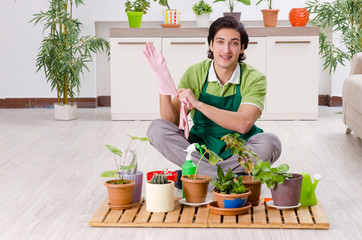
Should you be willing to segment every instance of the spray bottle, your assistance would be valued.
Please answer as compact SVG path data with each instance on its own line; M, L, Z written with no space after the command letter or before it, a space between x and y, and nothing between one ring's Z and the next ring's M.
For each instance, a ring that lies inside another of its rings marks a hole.
M195 145L193 144L192 144L188 146L186 150L183 151L187 152L187 154L185 163L182 166L182 176L188 175L192 175L195 174L196 169L196 165L193 163L191 154L192 154L193 151L196 151ZM183 198L185 198L184 191L184 186L182 182L182 184Z

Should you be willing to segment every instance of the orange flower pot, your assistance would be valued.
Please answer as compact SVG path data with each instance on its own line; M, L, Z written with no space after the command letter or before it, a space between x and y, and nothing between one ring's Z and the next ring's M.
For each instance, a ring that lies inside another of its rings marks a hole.
M293 8L289 13L289 20L292 26L295 27L305 27L308 22L309 18L309 14L306 8Z
M264 25L266 27L276 27L277 23L277 21L279 9L263 9L261 10L263 15Z

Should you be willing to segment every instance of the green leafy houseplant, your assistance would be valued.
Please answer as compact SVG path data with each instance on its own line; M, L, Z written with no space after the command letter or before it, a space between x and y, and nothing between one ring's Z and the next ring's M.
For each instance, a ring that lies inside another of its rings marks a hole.
M223 161L224 160L217 155L217 154L210 150L204 145L199 145L198 143L194 143L195 147L200 151L201 156L199 160L195 171L194 178L195 180L196 178L198 169L202 159L204 158L206 154L209 154L209 163L213 165L217 165L215 164L219 161Z
M105 145L108 149L110 151L114 154L114 160L116 168L116 170L112 170L103 172L100 177L113 177L118 179L119 180L114 183L119 184L123 184L129 182L125 180L124 179L124 174L126 170L129 170L134 169L134 173L137 172L137 163L131 162L131 164L126 166L126 163L127 155L131 152L130 147L133 141L135 140L146 141L150 141L148 138L144 137L141 138L129 135L126 135L131 138L131 139L125 151L124 152L121 150L113 146L109 145ZM117 162L117 156L121 158L123 157L123 164L119 166ZM120 173L119 171L121 171L121 175Z
M223 2L224 2L228 8L230 12L234 12L234 10L235 6L239 3L242 3L248 6L250 5L250 0L216 0L212 3Z
M195 3L192 7L192 9L195 15L198 16L199 16L203 14L211 13L212 11L211 5L210 5L203 0L198 1L200 2Z
M217 172L218 178L217 176L216 181L210 180L210 181L220 193L227 194L236 194L245 193L246 191L245 187L242 182L242 177L237 178L230 168L229 167L225 175L220 166L218 166L217 168Z
M125 12L142 12L143 14L147 14L147 12L150 6L150 2L146 0L136 0L133 2L130 1L132 0L127 0L125 3Z
M264 160L258 160L256 165L252 171L253 176L254 174L254 179L256 180L260 179L261 183L263 184L265 183L269 189L273 189L275 187L276 183L283 184L285 179L289 179L293 177L291 173L287 173L288 169L289 171L289 166L286 164L281 164L279 167L275 168L276 167L271 168L270 164L267 162L262 161Z
M36 13L31 21L36 25L43 22L44 31L49 30L48 35L43 40L37 56L36 62L37 72L43 69L48 83L50 83L52 92L56 88L58 104L60 104L62 98L62 104L69 104L69 98L72 106L74 102L75 88L79 94L81 84L80 75L84 69L89 70L85 63L92 62L92 53L96 53L102 51L109 53L109 44L106 40L92 36L86 36L80 37L81 30L83 25L79 20L73 17L73 8L83 4L83 0L51 0L49 9L45 12Z
M168 3L168 0L154 0L154 2L155 2L159 1L157 2L162 6L168 7L167 8L169 11L171 9Z
M262 2L264 1L267 2L268 8L268 9L272 9L272 0L259 0L255 5L257 6L258 5Z
M344 65L345 61L350 61L354 54L362 51L362 0L335 0L331 2L320 2L317 0L311 0L306 3L306 7L310 14L315 14L314 18L311 22L311 24L320 28L319 41L319 52L324 60L324 70L329 68L329 73L335 72L337 65ZM326 37L331 29L336 33L338 33L340 40L340 44L336 44ZM347 47L347 51L343 49Z

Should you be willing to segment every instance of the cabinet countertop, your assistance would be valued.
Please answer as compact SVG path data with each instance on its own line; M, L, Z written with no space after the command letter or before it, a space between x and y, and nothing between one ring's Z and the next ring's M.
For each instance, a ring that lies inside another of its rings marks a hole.
M208 28L200 27L195 26L194 22L181 22L181 28L163 28L160 26L161 22L152 22L142 23L142 28L129 28L127 22L121 22L120 27L110 28L110 37L208 37ZM287 26L287 24L281 24L281 26L274 27L252 26L244 25L249 36L250 37L282 36L319 36L319 28L310 26L302 27L295 27Z

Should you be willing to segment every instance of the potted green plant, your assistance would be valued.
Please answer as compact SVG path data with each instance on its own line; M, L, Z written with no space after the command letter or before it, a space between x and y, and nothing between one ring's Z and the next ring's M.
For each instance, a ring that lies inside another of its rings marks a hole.
M210 181L215 187L213 193L216 197L219 208L240 208L245 206L247 202L248 196L252 193L246 189L243 183L242 177L237 177L229 167L225 175L220 166L217 166L217 174L218 176L215 181L211 180Z
M180 11L176 9L171 9L168 3L168 0L154 0L155 2L159 1L157 2L162 6L167 7L167 9L163 11L163 16L164 24L161 24L161 26L165 28L169 28L180 27L179 20L180 22Z
M150 2L146 0L135 0L132 2L131 0L127 0L125 3L125 12L127 13L129 25L130 28L140 28L143 14L147 14L147 12L150 6Z
M263 15L264 26L267 27L276 27L279 9L272 9L272 0L259 0L256 4L256 6L260 4L261 2L265 1L268 5L268 9L263 9L261 10Z
M196 16L196 25L200 27L209 27L210 21L210 14L212 11L211 5L210 5L203 0L200 0L192 6L192 9L194 13Z
M229 10L229 12L224 12L223 14L224 16L228 16L228 15L232 16L238 21L240 21L240 18L241 12L234 12L234 10L235 6L239 3L241 3L245 5L250 6L250 0L214 0L213 4L214 3L219 2L224 2L228 8Z
M201 145L194 143L195 146L199 149L201 156L199 160L195 170L195 174L182 176L181 179L184 185L184 190L186 202L191 203L204 203L206 198L210 177L205 175L198 175L197 172L202 159L203 159L207 153L209 155L209 159L208 159L210 164L215 165L219 161L224 161L217 154L208 149L207 149L205 145Z
M314 18L310 23L315 26L319 27L320 31L319 38L319 46L320 54L324 61L323 65L324 69L329 69L329 74L333 73L338 65L344 65L346 61L351 62L352 57L357 53L362 52L362 2L353 0L341 1L337 0L326 2L322 2L315 0L311 0L306 3L306 7L310 14L315 16ZM337 43L334 39L327 37L331 30L338 34L339 41Z
M254 167L254 163L252 159L253 156L257 161L258 159L257 155L250 149L248 151L246 148L246 142L244 139L240 138L240 134L236 133L232 134L227 134L221 138L226 144L225 150L230 149L233 155L238 155L238 161L245 170L248 176L242 176L243 183L247 190L250 190L251 193L248 198L248 202L254 206L256 206L260 203L261 184L260 180L255 180L251 173Z
M255 179L260 179L261 183L265 183L270 190L273 198L274 205L279 206L294 206L298 205L300 199L303 176L301 174L293 173L287 173L290 167L286 164L282 164L278 167L271 168L269 163L262 160L258 160L257 164L252 171Z
M82 74L84 69L88 70L86 63L92 61L92 53L96 53L102 51L109 53L109 44L106 40L92 36L80 36L83 25L78 19L73 17L73 13L74 3L76 7L84 3L80 0L72 0L56 1L49 1L49 8L47 11L34 14L34 18L30 21L35 23L33 24L43 23L43 32L48 32L48 34L42 41L37 57L36 62L37 72L43 69L45 73L46 79L50 85L52 91L56 88L57 96L57 103L54 104L55 114L55 119L60 120L71 120L76 118L75 89L79 95L81 83L80 75Z
M146 210L152 212L169 212L174 210L174 181L168 180L166 175L162 174L155 174L150 181L146 181Z

